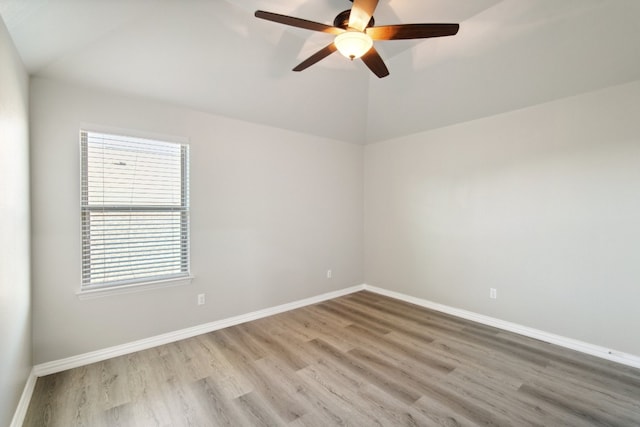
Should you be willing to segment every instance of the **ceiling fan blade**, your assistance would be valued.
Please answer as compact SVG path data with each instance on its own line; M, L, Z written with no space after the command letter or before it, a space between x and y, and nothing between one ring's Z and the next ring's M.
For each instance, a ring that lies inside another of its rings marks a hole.
M318 62L331 54L337 50L337 48L333 42L317 52L302 62L293 69L293 71L301 71Z
M353 0L353 4L350 13L348 26L360 31L364 31L373 15L378 3L378 0Z
M457 34L459 28L459 24L441 24L405 24L370 27L366 29L366 33L374 40L387 40L410 39L430 38L435 37L449 36Z
M382 78L388 76L389 72L384 62L373 46L368 52L364 54L361 58L366 65L377 77Z
M339 28L316 22L280 14L259 10L255 12L255 17L278 23L300 28L315 31L328 33L336 35L343 33L345 30Z

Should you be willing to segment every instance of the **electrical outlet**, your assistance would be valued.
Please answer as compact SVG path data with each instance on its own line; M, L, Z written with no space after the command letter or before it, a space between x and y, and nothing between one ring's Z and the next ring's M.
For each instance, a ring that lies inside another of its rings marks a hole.
M497 299L497 289L495 288L490 288L490 298L493 299Z
M328 271L327 269L327 273L326 275L327 279L331 279L332 277L332 271L330 268Z
M198 294L197 299L197 304L200 305L204 305L205 303L205 294Z

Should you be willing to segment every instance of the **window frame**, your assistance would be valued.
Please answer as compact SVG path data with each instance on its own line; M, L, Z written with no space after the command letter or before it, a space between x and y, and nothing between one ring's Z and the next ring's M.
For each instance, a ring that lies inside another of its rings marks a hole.
M81 232L81 268L80 287L77 294L81 299L118 293L127 293L162 287L181 285L191 283L190 230L190 147L186 138L180 138L143 134L134 131L106 129L82 126L79 133L80 151L80 210ZM180 148L180 204L160 206L156 205L114 205L90 203L87 189L89 178L88 149L89 138L92 134L106 135L122 140L123 144L128 139L144 140L149 143L168 144L174 144ZM181 272L161 275L153 274L133 279L111 280L93 284L86 276L93 266L91 262L91 237L87 234L91 231L90 216L92 212L119 212L126 216L128 212L132 214L151 213L180 213L180 247L179 251L180 255L175 257L180 266Z

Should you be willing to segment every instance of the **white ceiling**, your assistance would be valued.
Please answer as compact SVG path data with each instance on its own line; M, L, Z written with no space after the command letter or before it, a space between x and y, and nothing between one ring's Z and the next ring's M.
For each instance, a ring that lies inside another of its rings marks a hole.
M385 41L376 44L392 75L378 80L360 61L351 62L335 53L302 73L290 72L291 68L331 41L331 36L283 26L252 17L256 8L331 24L335 15L352 4L345 0L0 0L0 13L30 73L157 100L240 119L358 143L372 142L461 122L617 84L640 79L640 0L381 0L375 15L377 24L428 22L460 22L460 32L453 37L413 41Z

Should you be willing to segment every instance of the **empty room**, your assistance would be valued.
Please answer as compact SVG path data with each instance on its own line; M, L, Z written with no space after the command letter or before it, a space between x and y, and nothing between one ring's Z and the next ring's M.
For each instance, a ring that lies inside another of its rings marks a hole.
M5 426L468 426L640 426L640 24L638 0L242 0L0 0L0 425Z

